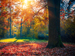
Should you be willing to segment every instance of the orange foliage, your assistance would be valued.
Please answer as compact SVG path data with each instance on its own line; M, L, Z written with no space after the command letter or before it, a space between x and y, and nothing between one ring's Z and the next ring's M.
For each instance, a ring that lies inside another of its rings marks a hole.
M5 30L8 30L8 28L4 27Z

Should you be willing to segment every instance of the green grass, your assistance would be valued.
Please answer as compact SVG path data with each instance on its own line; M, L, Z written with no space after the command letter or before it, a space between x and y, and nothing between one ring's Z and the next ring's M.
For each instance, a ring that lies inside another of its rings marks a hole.
M17 39L13 38L10 38L6 39L1 39L0 42L13 42Z
M20 39L12 38L8 38L6 39L1 39L0 42L49 42L47 40L43 40L33 39Z
M30 39L30 42L47 42L47 40L42 40L34 39Z

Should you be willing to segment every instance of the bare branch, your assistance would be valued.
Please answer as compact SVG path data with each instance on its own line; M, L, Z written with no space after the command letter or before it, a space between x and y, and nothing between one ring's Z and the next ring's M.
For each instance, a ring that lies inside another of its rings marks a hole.
M46 7L47 5L48 4L45 5L34 14L33 17L34 19L34 16L38 14L40 10L44 9L42 8L48 8Z

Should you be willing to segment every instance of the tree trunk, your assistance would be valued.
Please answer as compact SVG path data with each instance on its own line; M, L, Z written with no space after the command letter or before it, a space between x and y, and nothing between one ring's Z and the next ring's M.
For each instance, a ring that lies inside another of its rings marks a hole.
M11 34L11 15L10 18L10 39L12 37Z
M22 38L22 20L21 18L21 22L20 33L20 38Z
M59 47L64 47L64 45L62 43L60 35L60 0L48 0L48 4L49 14L49 37L48 44L46 48L50 48Z
M10 39L11 37L11 6L9 2L10 8Z
M7 36L9 39L9 30L7 30ZM8 24L7 28L9 28L9 18L8 20Z

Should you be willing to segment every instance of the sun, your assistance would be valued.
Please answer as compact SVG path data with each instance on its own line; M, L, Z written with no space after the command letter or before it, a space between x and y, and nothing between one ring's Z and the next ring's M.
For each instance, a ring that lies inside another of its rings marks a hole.
M23 8L25 9L29 7L30 7L31 4L35 4L36 0L22 0L23 4Z
M24 1L27 6L28 1L29 0L26 0Z

